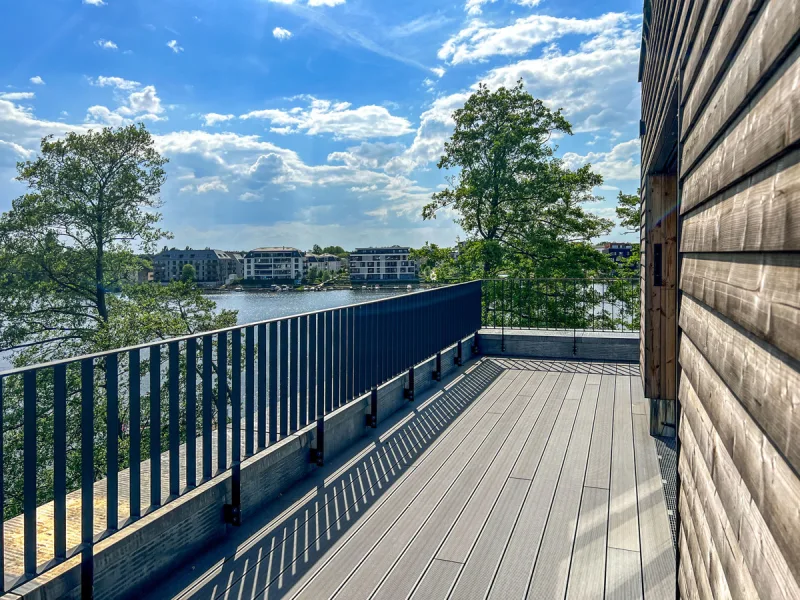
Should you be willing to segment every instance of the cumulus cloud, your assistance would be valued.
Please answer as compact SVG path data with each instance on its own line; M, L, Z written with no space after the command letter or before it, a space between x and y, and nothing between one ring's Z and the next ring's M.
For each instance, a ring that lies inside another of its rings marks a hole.
M102 0L83 0L83 4L91 5L96 6L104 6L106 3Z
M133 92L121 99L121 104L116 110L112 110L105 106L99 105L92 106L87 109L86 122L115 126L120 126L140 121L157 121L164 120L163 114L165 110L154 86L150 85ZM130 89L125 82L125 87L117 87L124 90ZM112 82L105 85L114 85Z
M95 45L103 49L112 50L117 50L118 48L117 44L110 40L103 39L95 40Z
M481 14L483 5L497 2L497 0L467 0L465 7L465 11L470 15L476 15ZM541 0L512 0L515 4L526 7L533 7L538 6L541 2Z
M268 109L254 111L241 115L239 119L263 119L270 122L274 132L283 134L305 132L308 136L329 133L340 139L364 139L380 137L392 137L401 136L412 132L411 125L407 119L393 115L383 106L370 105L353 108L349 102L333 102L307 96L308 106L288 109Z
M405 148L403 144L399 143L387 143L379 142L375 143L363 142L360 145L351 147L344 151L330 153L327 158L329 163L342 163L352 168L378 169L383 167L393 158L403 152Z
M228 114L208 113L203 116L205 126L213 126L219 123L223 122L228 121L235 118L234 114Z
M285 40L291 38L293 34L289 30L279 27L275 27L272 32L273 37L279 40Z
M45 81L41 77L37 75L30 78L30 82L35 85L45 85Z
M176 54L181 52L184 51L184 47L179 46L178 41L173 39L169 41L166 45Z
M439 67L433 67L435 68L431 68L431 72L433 72L437 77L441 78L446 72L445 68Z
M30 100L35 98L35 93L31 92L10 92L6 93L0 93L0 100L16 101L25 100Z
M113 87L117 89L127 91L139 88L141 85L138 81L128 80L120 77L110 76L112 77L102 76L98 76L97 78L89 80L91 85L99 87Z
M326 6L331 7L339 5L345 4L346 0L308 0L308 5L313 7L316 6Z
M570 168L575 169L590 163L594 170L602 175L605 179L614 180L631 180L638 181L640 177L640 142L638 138L615 145L609 152L591 152L583 156L573 152L565 153L563 157L564 162Z
M493 56L500 55L506 56L521 55L530 51L534 46L553 41L567 35L590 35L619 30L626 27L635 17L624 13L608 13L599 17L586 19L562 18L545 15L536 15L520 18L510 25L498 27L477 19L473 20L463 29L447 40L438 52L438 57L453 64L468 62L484 61Z

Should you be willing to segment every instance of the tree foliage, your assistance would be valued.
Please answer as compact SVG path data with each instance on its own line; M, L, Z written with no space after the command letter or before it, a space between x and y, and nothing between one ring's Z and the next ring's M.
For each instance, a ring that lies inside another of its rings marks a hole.
M195 267L191 264L185 264L182 268L181 276L181 280L185 282L193 282L197 279Z
M456 221L473 241L481 243L475 251L483 254L483 276L489 276L502 270L533 276L577 276L604 268L605 261L589 244L590 240L610 231L612 223L584 210L584 204L597 199L592 194L592 189L602 183L602 177L592 171L589 165L571 171L555 154L554 137L572 134L571 126L559 110L553 111L525 91L521 81L511 89L502 87L492 93L484 84L453 115L455 127L438 164L439 169L458 170L448 178L448 188L434 194L431 202L423 208L423 219L433 219L440 210L448 209L456 213Z

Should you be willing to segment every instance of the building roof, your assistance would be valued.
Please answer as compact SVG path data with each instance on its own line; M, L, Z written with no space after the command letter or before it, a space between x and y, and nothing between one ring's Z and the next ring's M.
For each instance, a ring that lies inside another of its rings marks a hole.
M284 247L261 247L248 251L251 252L272 252L287 251L302 252L298 249L293 247L288 247L282 246Z
M153 260L163 259L164 260L184 259L203 260L217 259L220 260L237 260L235 253L220 250L210 249L193 249L175 249L163 250L154 256Z

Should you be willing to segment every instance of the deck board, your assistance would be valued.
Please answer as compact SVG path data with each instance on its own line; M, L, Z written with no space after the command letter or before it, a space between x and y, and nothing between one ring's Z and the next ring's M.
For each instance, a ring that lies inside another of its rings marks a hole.
M151 593L149 598L372 598L376 600L496 598L665 598L674 591L675 563L654 441L649 436L635 367L625 364L519 359L486 359L483 363L504 369L494 382L470 397L470 374L440 393L421 398L411 414L380 434L375 447L366 446L325 473L327 466L269 513L262 526L204 558Z

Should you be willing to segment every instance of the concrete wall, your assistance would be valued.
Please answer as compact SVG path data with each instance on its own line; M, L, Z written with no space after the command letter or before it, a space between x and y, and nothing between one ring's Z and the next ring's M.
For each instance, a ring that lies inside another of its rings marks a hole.
M145 589L175 570L204 548L224 540L231 526L223 523L222 506L231 501L231 473L226 472L97 544L95 548L95 598L136 598ZM241 496L243 521L247 522L248 517L317 468L309 462L310 449L316 446L316 425L310 425L243 462L241 469ZM325 459L332 459L367 434L366 417L370 409L370 398L368 394L343 406L325 417ZM80 564L77 556L19 588L10 596L36 600L80 597ZM408 375L404 374L384 384L378 391L378 422L401 410L410 410L410 402L403 397ZM415 369L415 387L417 395L434 386L435 359L429 359ZM455 363L456 350L454 346L442 353L442 373L444 377L458 369ZM471 342L466 340L462 349L465 362L471 357Z
M578 360L607 360L619 362L637 362L639 358L639 333L577 331L574 337L572 332L567 331L525 330L507 330L503 333L500 329L482 329L479 335L481 354L489 355Z

